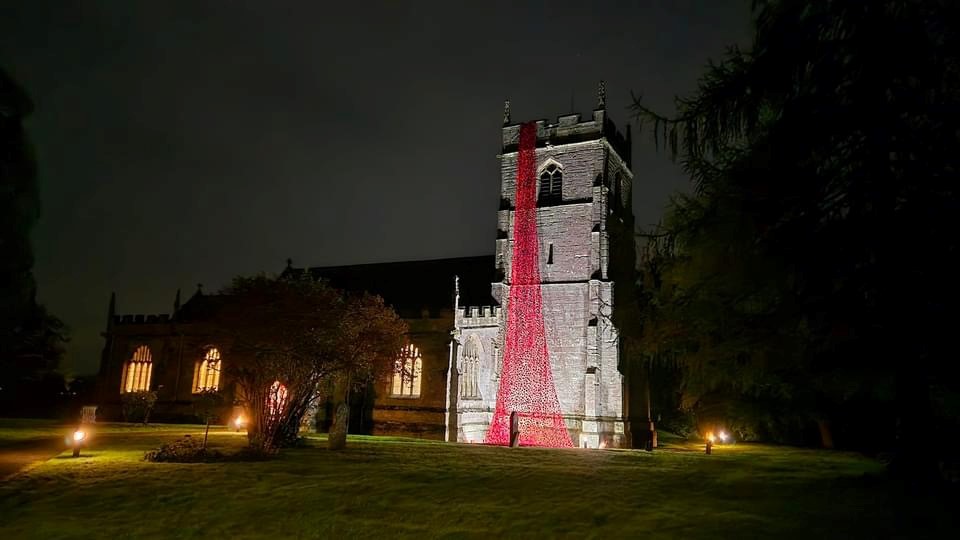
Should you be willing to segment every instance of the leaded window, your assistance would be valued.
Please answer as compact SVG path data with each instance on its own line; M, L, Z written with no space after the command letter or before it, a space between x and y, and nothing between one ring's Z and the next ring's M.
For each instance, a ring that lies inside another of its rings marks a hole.
M402 347L395 364L395 369L392 380L391 391L391 395L395 397L419 397L421 392L422 358L419 349L411 343Z
M125 393L141 391L148 391L150 387L152 375L152 355L149 347L145 345L141 345L134 352L131 358L125 363L123 373L121 384L121 393Z
M541 204L546 204L560 202L562 197L562 171L557 165L552 163L543 170L540 176L540 182L538 199Z

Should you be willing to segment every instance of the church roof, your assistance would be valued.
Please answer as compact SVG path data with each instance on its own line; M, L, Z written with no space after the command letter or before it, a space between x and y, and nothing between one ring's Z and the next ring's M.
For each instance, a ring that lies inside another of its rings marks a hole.
M225 295L217 294L205 294L198 291L179 308L174 315L176 319L181 322L195 322L213 320L223 309L227 308L230 297Z
M453 306L455 276L459 277L460 305L495 305L490 293L491 284L495 278L495 259L493 255L413 261L375 263L339 266L313 267L306 269L316 278L326 278L334 287L354 291L365 291L379 295L404 318L419 318L425 309L434 317L442 310L451 310ZM284 273L301 272L305 270L288 266Z

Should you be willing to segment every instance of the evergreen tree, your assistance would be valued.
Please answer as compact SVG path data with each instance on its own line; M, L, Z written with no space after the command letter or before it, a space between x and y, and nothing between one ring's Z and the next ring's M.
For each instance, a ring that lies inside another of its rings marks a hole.
M661 283L647 285L646 331L664 346L656 352L676 359L693 374L741 395L777 397L779 404L822 421L844 417L856 398L879 403L887 395L897 406L887 418L881 407L859 418L880 428L873 438L897 435L897 464L926 475L931 472L931 448L916 443L929 437L932 421L955 422L935 398L956 392L957 369L952 359L952 306L958 300L955 226L958 204L956 183L960 154L960 43L958 5L948 1L913 2L892 0L820 1L783 0L755 3L756 27L750 51L730 50L722 62L710 66L693 97L678 100L676 117L663 117L636 101L638 117L684 166L695 180L696 194L675 199L646 267Z
M21 123L32 110L32 105L24 92L4 71L0 69L0 407L5 408L38 398L35 388L55 370L63 353L66 332L62 322L48 313L36 300L36 285L32 274L33 258L29 234L41 215L34 160Z

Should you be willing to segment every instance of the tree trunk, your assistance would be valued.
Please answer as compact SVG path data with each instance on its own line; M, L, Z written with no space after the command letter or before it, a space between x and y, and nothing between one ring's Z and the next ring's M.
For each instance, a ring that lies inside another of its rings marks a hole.
M207 418L204 438L202 448L203 450L204 448L205 451L207 443L211 418L208 414Z
M834 449L834 442L832 434L832 430L829 421L825 419L818 419L817 423L820 435L822 448L827 449Z
M644 387L646 411L646 416L647 420L646 425L647 432L645 444L645 450L650 451L658 447L657 436L653 419L652 412L650 382L650 367L645 365L643 369L644 375Z
M343 375L337 377L335 384L333 395L335 407L334 419L328 434L328 446L330 450L339 450L345 448L347 434L349 423L349 395L350 379L349 375Z

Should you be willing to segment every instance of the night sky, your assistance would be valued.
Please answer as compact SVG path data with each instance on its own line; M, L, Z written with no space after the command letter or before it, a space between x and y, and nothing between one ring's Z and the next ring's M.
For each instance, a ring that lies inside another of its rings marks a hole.
M749 0L672 0L637 2L529 2L523 7L486 1L467 8L450 2L202 2L198 1L82 2L24 0L5 3L0 18L0 63L28 91L37 109L26 125L37 154L44 215L34 234L39 299L70 326L72 338L64 368L79 375L97 370L109 293L116 290L120 313L170 313L177 287L189 298L199 282L212 292L238 274L282 270L289 256L298 265L331 265L486 254L493 252L499 175L497 159L503 100L510 98L514 122L575 112L587 115L595 107L597 81L606 80L609 112L622 130L627 122L631 89L668 113L674 96L690 93L709 58L718 58L729 44L744 43L749 32ZM642 135L634 138L634 208L640 227L657 221L671 192L688 187L689 180Z

